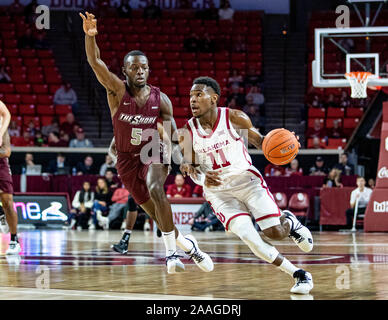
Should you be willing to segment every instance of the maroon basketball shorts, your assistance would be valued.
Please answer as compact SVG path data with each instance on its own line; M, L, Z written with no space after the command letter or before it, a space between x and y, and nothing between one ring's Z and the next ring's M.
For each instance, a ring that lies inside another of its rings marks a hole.
M13 183L9 181L5 180L0 180L0 193L2 193L13 194L14 190L13 189Z

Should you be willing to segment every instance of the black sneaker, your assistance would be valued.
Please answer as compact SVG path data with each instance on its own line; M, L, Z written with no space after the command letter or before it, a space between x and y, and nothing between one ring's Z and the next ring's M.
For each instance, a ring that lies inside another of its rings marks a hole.
M159 237L159 239L162 235L162 233L160 229L158 227L157 232L157 237Z
M126 254L128 251L128 241L121 239L119 243L117 244L112 245L111 248L115 251L121 254Z

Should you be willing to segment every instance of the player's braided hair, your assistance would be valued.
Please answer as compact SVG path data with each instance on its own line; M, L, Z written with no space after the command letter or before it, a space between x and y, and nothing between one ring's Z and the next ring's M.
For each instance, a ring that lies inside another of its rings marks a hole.
M123 63L124 61L124 65L125 64L129 56L145 56L147 58L145 54L141 51L137 50L132 50L134 51L131 51L125 55L124 59Z
M215 92L217 94L220 96L221 96L221 91L220 86L216 80L210 77L199 77L195 79L194 78L193 84L202 84L211 87Z

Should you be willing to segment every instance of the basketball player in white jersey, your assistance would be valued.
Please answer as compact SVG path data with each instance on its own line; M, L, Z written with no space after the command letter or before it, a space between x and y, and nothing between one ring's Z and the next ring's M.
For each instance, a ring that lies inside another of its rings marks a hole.
M242 138L242 130L247 130L249 143L260 149L264 138L253 126L248 116L240 110L216 107L220 96L220 86L214 79L207 77L201 77L194 80L190 93L190 103L193 116L184 127L188 130L178 138L184 153L185 162L181 166L181 171L184 175L189 174L196 183L203 185L205 197L224 226L226 230L234 233L246 243L255 255L264 260L275 265L295 279L295 285L291 288L291 293L308 294L313 287L313 283L311 274L295 266L278 252L276 248L262 239L252 223L252 215L263 232L269 239L280 240L286 237L292 238L299 248L305 252L311 251L313 247L313 240L310 231L298 221L296 217L289 211L279 209L261 174L253 165Z

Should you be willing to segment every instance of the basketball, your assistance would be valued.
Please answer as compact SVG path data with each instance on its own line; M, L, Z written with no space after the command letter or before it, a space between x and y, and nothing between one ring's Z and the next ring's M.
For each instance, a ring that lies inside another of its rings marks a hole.
M299 143L297 139L293 133L286 129L274 129L266 135L262 144L262 149L267 160L274 164L279 165L284 165L289 163L295 158L298 153L299 149Z

